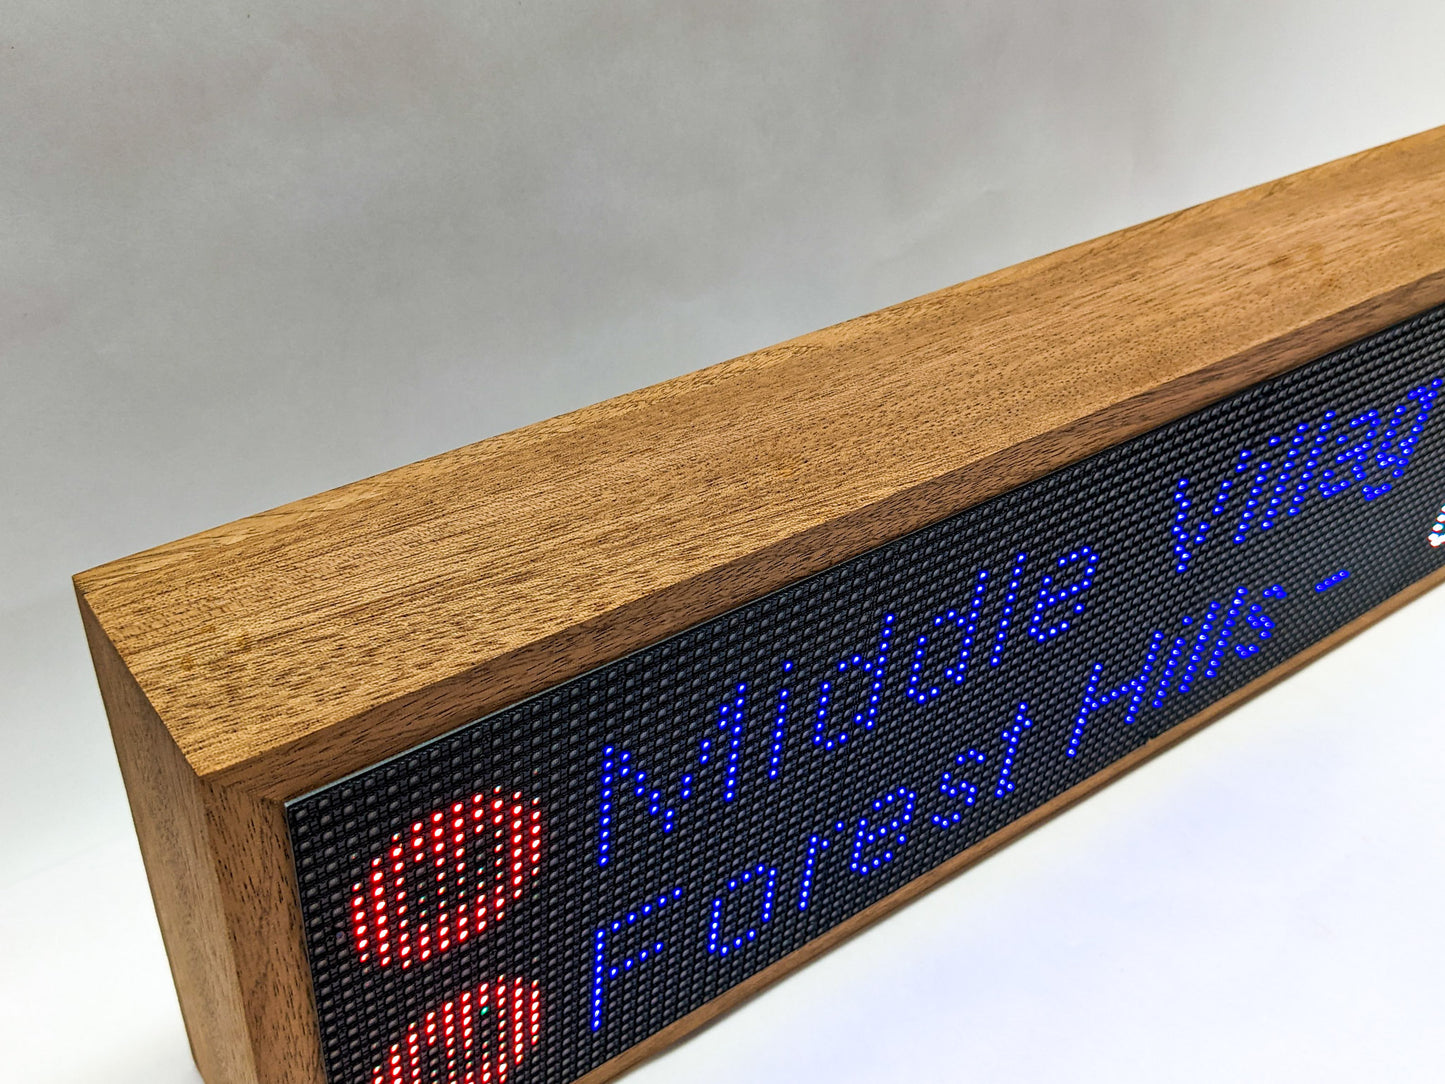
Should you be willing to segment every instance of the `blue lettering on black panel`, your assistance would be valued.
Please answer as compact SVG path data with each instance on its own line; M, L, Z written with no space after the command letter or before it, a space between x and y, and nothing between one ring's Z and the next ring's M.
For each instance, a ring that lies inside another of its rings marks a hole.
M333 1084L416 1084L440 1065L455 1078L564 1084L617 1056L1239 690L1409 586L1445 568L1445 424L1434 416L1445 373L1445 310L1435 310L559 685L287 805L326 1072Z

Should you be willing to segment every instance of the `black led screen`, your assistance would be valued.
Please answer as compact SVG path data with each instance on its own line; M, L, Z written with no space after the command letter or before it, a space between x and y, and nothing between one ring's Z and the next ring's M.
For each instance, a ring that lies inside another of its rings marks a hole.
M289 804L288 815L326 1067L332 1084L571 1082L1445 565L1445 310L1436 310L567 682Z

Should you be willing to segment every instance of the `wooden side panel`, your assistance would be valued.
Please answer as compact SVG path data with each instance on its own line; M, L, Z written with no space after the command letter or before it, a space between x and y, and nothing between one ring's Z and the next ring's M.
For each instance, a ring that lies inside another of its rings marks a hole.
M241 791L200 782L104 634L82 595L79 603L193 1057L206 1084L324 1084L282 804L260 800Z
M259 1084L244 1026L244 996L238 979L219 883L213 865L201 784L98 624L83 595L79 603L162 934L196 1066L209 1084Z

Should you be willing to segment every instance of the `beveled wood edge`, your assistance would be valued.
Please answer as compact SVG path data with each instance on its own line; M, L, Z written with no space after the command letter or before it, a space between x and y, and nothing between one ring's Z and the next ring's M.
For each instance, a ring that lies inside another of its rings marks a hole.
M1140 766L1192 736L1216 720L1445 581L1445 568L1441 568L1230 694L1137 749L874 904L600 1066L575 1080L574 1084L605 1084L717 1021L753 997L824 954L870 928L894 912L980 862Z
M288 801L558 684L605 665L821 571L1212 404L1445 302L1444 270L1307 325L1251 350L1182 376L1068 425L1039 435L950 475L926 480L906 492L749 554L746 558L570 628L560 634L414 693L388 702L337 725L264 750L226 768L198 773L209 782L248 789L267 799Z

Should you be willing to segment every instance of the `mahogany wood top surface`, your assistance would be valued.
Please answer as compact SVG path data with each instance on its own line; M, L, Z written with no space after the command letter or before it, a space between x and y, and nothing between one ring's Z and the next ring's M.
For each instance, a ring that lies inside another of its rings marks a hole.
M1439 128L926 295L721 364L148 550L77 575L77 591L200 778L288 798L1195 409L1445 300L1445 128Z

